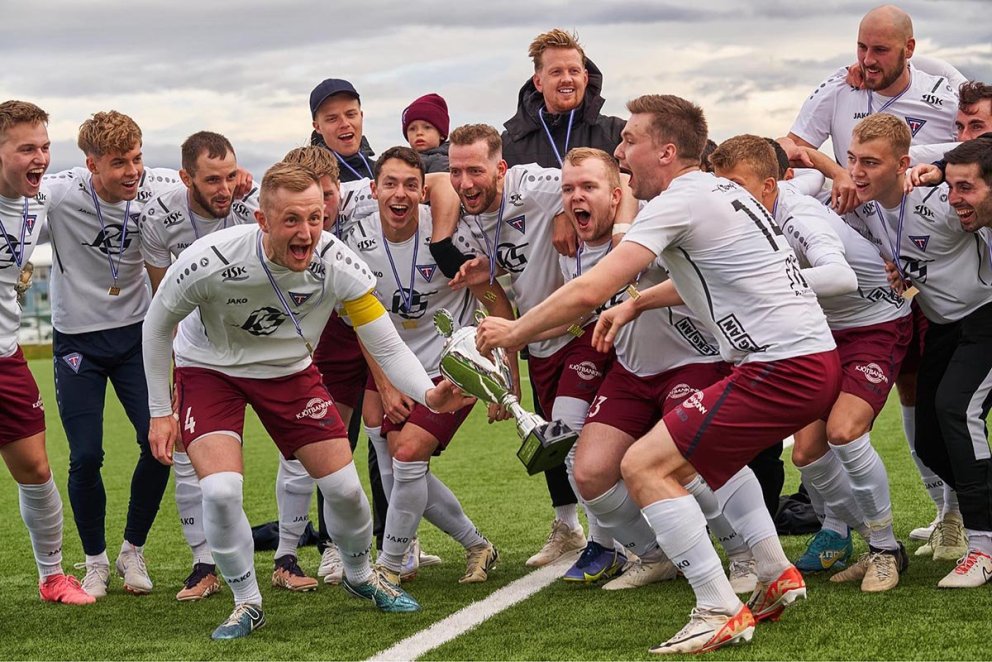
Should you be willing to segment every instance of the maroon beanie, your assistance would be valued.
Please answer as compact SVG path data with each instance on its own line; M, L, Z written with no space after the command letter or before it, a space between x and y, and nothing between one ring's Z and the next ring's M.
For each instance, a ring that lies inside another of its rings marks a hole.
M409 126L414 121L419 120L426 121L437 129L441 135L442 142L447 138L449 130L449 119L447 105L444 99L439 94L429 93L415 100L403 111L401 120L403 133L405 137Z

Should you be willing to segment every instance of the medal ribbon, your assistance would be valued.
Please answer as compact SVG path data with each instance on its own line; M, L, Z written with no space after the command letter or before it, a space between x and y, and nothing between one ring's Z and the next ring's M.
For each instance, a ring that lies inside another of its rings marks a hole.
M907 197L904 193L900 205L898 223L896 233L896 240L893 245L885 218L881 211L881 205L877 200L875 204L875 211L885 233L891 249L895 266L901 278L906 279L906 276L902 268L900 257L900 251L904 222L904 217Z
M491 285L495 282L496 266L496 260L498 252L499 240L500 234L505 208L506 195L504 190L502 195L497 220L496 229L494 235L493 242L491 245L489 236L480 223L477 215L474 219L475 223L485 240L487 255L490 261L490 277L489 284Z
M28 199L24 198L22 217L22 222L17 247L19 251L12 245L0 217L0 233L2 233L15 265L19 268L23 268L23 258L25 250L24 245L26 234L29 205Z
M304 334L300 323L298 319L291 309L287 300L277 284L273 275L268 267L263 253L262 244L262 233L260 229L257 234L257 240L256 244L257 252L257 256L262 267L267 276L271 286L278 298L285 312L294 325L297 334L305 343L308 353L312 358L313 352L313 347Z
M910 80L906 87L895 96L889 99L877 112L883 112L902 97L910 88L912 84L912 70L910 70ZM870 89L867 96L867 111L869 115L874 114L872 101L873 95Z
M332 152L338 160L340 164L349 170L357 179L363 179L364 177L356 170L338 153L332 150ZM369 174L369 179L375 179L373 169L369 162L363 153L360 151L356 154L363 162Z
M127 234L130 217L129 212L132 200L128 200L125 207L123 225L122 225L120 249L116 266L113 260L110 249L110 242L106 232L106 225L102 213L101 205L94 188L92 178L89 183L89 188L97 217L100 223L103 234L107 250L107 257L113 279L114 287L117 286L119 270L125 248Z
M399 288L404 310L409 314L412 309L412 301L413 289L416 273L416 265L419 246L419 233L419 220L414 237L414 246L410 272L410 285L409 289L404 288L403 284L400 278L393 258L390 251L388 239L383 235L383 244L395 280Z
M554 139L544 118L544 108L538 110L538 116L556 158L561 168L563 164L563 155L559 152ZM572 109L569 114L568 122L564 146L564 154L568 154L568 148L570 140L570 136L573 124L573 120L575 109Z
M187 191L186 201L187 211L194 233L196 239L201 238L195 219L191 203L191 195L189 191ZM227 227L228 217L223 218L223 225L221 229L225 229Z

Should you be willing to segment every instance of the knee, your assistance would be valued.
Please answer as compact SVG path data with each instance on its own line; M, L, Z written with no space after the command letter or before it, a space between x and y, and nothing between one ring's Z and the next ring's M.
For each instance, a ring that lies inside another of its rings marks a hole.
M222 472L207 476L200 480L203 502L205 506L232 508L240 508L242 500L242 491L243 479L241 475L234 472Z
M50 467L47 461L43 459L27 466L21 466L17 467L14 477L16 482L23 485L41 485L47 483L52 477ZM12 474L14 472L12 467Z
M852 420L843 420L841 421L829 421L826 432L829 443L836 445L844 445L863 437L868 430L864 426L857 422Z
M575 463L573 470L573 476L581 498L587 501L598 497L605 493L610 487L618 482L620 478L620 472L616 470L605 470L601 467L594 467L580 461Z
M104 456L104 452L101 446L97 444L80 447L75 447L70 450L70 472L84 472L86 473L99 472L102 467Z
M432 449L427 447L419 441L407 437L400 432L394 442L389 445L391 457L396 461L404 463L420 462L428 460L431 456Z
M626 483L634 485L647 474L651 473L654 468L656 463L652 461L650 454L641 452L636 443L624 456L621 462L620 469L622 478Z
M798 468L805 467L823 456L823 449L816 451L810 447L797 443L793 446L792 453L792 463Z

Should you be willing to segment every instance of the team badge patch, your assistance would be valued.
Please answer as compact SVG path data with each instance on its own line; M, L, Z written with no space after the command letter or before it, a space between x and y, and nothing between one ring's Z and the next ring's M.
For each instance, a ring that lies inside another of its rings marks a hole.
M297 307L301 306L308 300L312 297L312 293L302 294L304 293L297 293L290 291L289 294L292 300Z
M928 235L920 236L916 236L910 235L909 237L913 244L922 251L925 252L929 242L930 236Z
M906 115L905 119L911 131L912 135L914 138L917 134L923 127L926 123L926 119L915 118L907 116Z
M26 228L28 234L32 234L37 220L37 214L27 215L24 219L24 224Z
M78 374L82 359L82 354L75 352L63 356L62 359L74 372Z
M520 216L509 219L505 221L508 225L523 234L525 233L525 215L520 215Z
M421 275L427 282L431 281L435 273L437 268L437 264L431 264L429 265L416 265L417 269Z

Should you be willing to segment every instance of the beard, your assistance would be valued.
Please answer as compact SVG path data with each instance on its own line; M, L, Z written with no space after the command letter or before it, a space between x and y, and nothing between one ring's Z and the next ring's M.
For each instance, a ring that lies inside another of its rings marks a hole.
M901 49L897 65L888 71L883 70L880 82L873 86L869 86L866 81L866 88L873 90L882 90L887 88L896 82L906 69L906 64L905 49ZM862 65L862 73L865 74L865 69ZM867 75L865 79L867 82Z
M193 200L203 209L208 211L213 218L223 218L227 216L230 211L233 198L225 208L218 208L210 203L194 184L190 189L190 193Z

